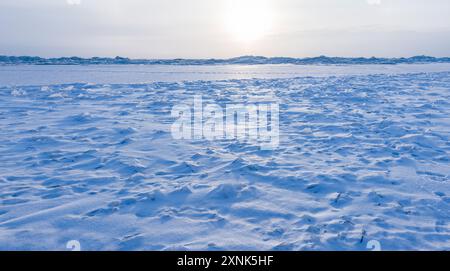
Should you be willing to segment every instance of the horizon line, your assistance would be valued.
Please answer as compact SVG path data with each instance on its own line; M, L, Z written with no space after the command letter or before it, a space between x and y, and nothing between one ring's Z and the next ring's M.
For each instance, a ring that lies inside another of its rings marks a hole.
M271 57L247 55L229 58L168 58L164 59L138 58L131 58L118 56L114 57L100 57L96 56L88 58L75 56L65 57L59 57L45 58L37 56L16 56L0 55L0 64L25 64L48 65L52 65L109 64L132 64L155 65L159 64L174 65L196 65L241 64L255 65L256 64L295 64L299 65L306 64L401 64L424 63L450 63L450 57L437 57L422 55L407 57L348 57L332 57L323 55L319 56L299 58L279 56L275 57Z

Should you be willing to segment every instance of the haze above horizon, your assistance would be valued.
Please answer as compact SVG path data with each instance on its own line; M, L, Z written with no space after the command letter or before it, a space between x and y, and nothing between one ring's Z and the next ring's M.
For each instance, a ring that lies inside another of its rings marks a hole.
M408 57L418 55L429 55L437 57L450 56L450 1L444 0L423 1L419 0L257 0L188 0L154 1L138 0L40 0L3 0L0 4L0 55L34 55L44 57L76 56L85 57L102 56L107 57L124 56L136 59L206 59L211 58L222 59L246 55L282 56L298 58L324 55L343 57Z

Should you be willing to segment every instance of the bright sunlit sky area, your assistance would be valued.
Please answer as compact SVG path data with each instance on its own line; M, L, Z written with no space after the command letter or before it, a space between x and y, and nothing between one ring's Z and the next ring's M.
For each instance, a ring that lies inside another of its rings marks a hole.
M36 55L44 57L75 56L87 57L96 56L124 56L134 58L224 58L247 55L303 57L323 55L334 56L396 57L417 55L450 56L450 1L446 0L0 0L0 55Z

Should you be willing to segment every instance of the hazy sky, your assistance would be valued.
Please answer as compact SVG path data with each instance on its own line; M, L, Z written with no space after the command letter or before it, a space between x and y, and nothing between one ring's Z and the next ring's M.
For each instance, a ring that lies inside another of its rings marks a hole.
M445 0L0 0L0 54L15 55L37 55L46 57L65 56L126 56L134 58L224 58L243 55L285 56L298 57L323 55L336 56L409 56L423 54L437 56L450 56L450 0Z

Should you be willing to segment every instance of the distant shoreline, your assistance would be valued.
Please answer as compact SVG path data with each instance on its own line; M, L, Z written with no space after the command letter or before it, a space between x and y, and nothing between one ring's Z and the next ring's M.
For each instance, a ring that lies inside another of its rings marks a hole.
M340 57L331 57L325 56L302 58L280 57L244 56L226 59L133 59L122 57L109 58L103 57L82 58L78 57L43 58L35 56L0 56L0 65L17 65L21 64L38 65L97 65L114 64L127 65L131 64L146 65L231 65L238 64L253 65L276 64L310 65L319 64L352 64L356 65L379 64L409 64L432 63L450 63L450 57L442 57L440 58L428 56L415 56L407 58L381 58L373 57L369 58L363 57L354 58Z

